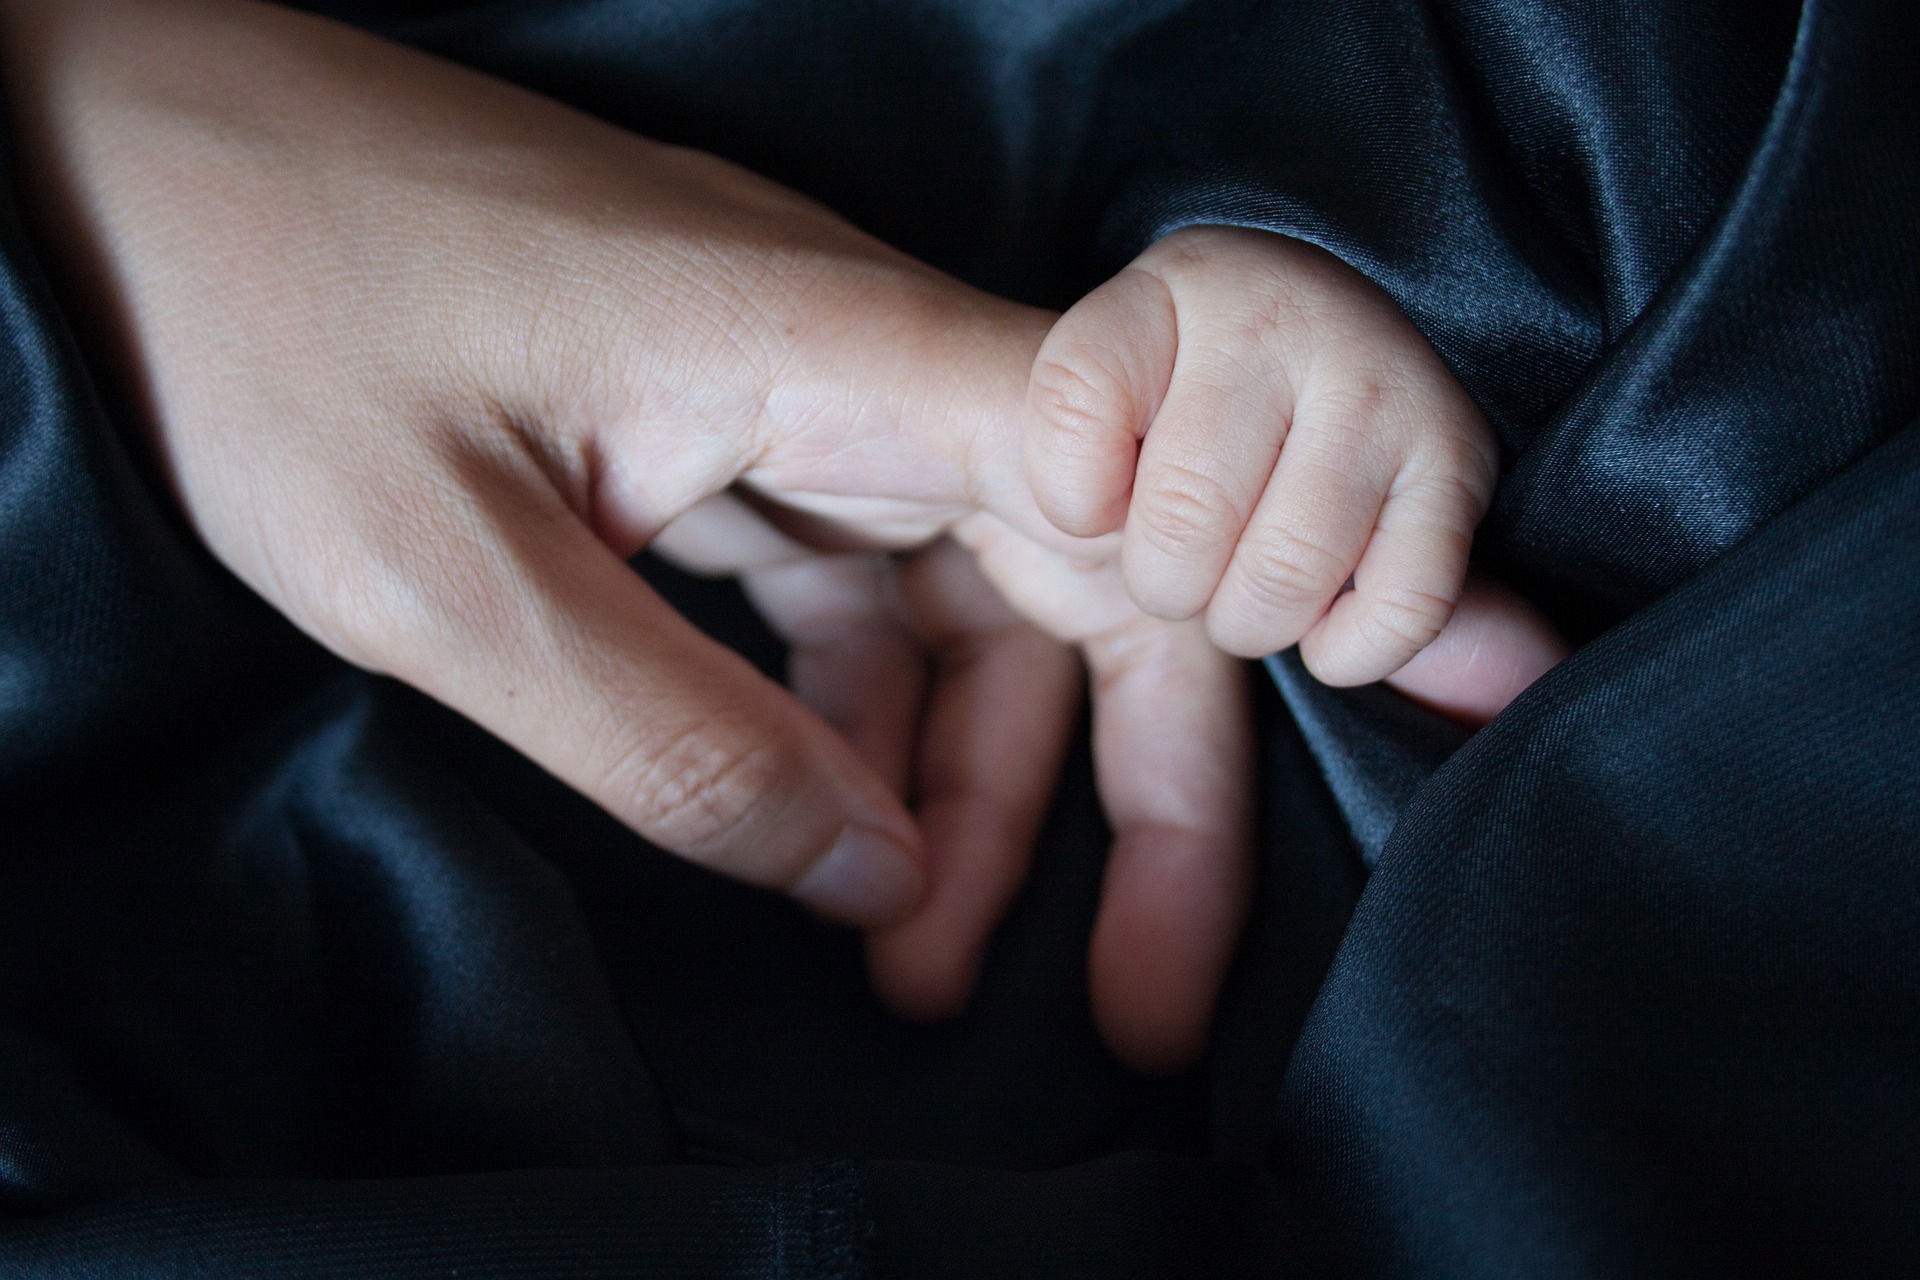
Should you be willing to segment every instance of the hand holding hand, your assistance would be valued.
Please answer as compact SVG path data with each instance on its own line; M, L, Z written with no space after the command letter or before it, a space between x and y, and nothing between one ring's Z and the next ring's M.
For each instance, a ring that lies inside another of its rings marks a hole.
M877 985L904 1012L939 1016L962 1004L987 935L1022 878L1076 706L1078 673L1061 641L1079 645L1094 669L1099 778L1118 837L1092 956L1096 1010L1111 1044L1141 1066L1174 1067L1198 1051L1250 880L1251 745L1241 672L1192 624L1149 619L1129 602L1106 541L1063 537L1037 511L1020 468L1021 392L1053 317L985 296L887 249L814 204L713 158L651 144L494 81L282 8L223 0L18 0L1 12L16 125L43 226L91 318L111 339L191 521L221 560L310 634L352 662L405 679L486 726L661 846L870 930ZM818 714L686 625L624 563L675 523L661 549L737 571L795 646L794 682ZM822 557L765 519L863 547L915 547L950 529L1005 597L1057 639L1014 619L950 544L893 564L868 556Z
M918 546L992 500L1020 509L1017 426L1027 370L1052 317L987 297L889 250L817 206L715 159L645 142L531 95L327 22L237 0L18 0L4 10L8 86L35 209L74 296L109 343L191 521L218 557L306 631L348 660L412 683L492 730L663 847L870 929L880 989L907 1012L945 1014L964 1001L984 939L1020 880L1072 721L1079 676L1065 649L1014 620L950 545L911 559L890 587L804 553L796 563L743 560L756 594L796 642L795 682L831 723L697 633L650 592L624 561L688 512L722 510L734 485L877 546ZM1235 667L1192 636L1101 640L1103 743L1156 695L1203 692L1177 712L1205 730L1200 743L1148 778L1102 747L1122 843L1114 881L1152 887L1128 852L1171 832L1204 883L1244 882L1249 749ZM1170 988L1105 981L1122 1051L1163 1065L1196 1050L1241 899L1208 909L1203 966L1171 962L1175 1034L1142 1040L1123 1025ZM979 526L994 559L1078 575L997 525ZM1104 921L1154 916L1152 895L1115 889ZM910 755L922 806L917 824L905 808ZM854 674L867 642L894 655Z
M900 799L827 724L671 612L623 562L675 517L778 452L801 479L828 489L864 468L839 456L862 439L902 439L901 418L986 402L939 385L934 345L1014 383L1030 354L1006 338L1045 324L914 264L801 198L709 157L648 143L495 81L293 11L229 0L22 0L5 9L9 90L41 223L148 416L156 449L197 531L229 567L316 639L353 663L403 679L472 717L663 846L852 923L876 926L908 912L922 894L921 841ZM900 451L880 493L937 492L955 462ZM945 518L937 505L899 503L901 539L929 538Z

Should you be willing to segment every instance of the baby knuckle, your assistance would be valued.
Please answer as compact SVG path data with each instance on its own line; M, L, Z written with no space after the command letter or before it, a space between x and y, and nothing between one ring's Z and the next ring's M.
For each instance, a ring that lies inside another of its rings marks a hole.
M1038 360L1030 377L1029 404L1035 414L1057 437L1055 444L1096 452L1108 445L1113 432L1126 429L1122 419L1126 396L1124 380L1090 357L1083 355L1072 358L1055 357Z
M1362 634L1374 648L1389 652L1416 652L1432 641L1445 626L1453 611L1453 603L1444 597L1412 588L1400 588L1376 596L1369 600L1360 623Z
M1222 483L1205 474L1185 468L1160 467L1142 491L1137 518L1146 541L1162 552L1180 559L1191 559L1208 553L1236 536L1244 519L1236 502Z
M1256 609L1272 613L1287 613L1318 605L1339 589L1347 575L1347 565L1341 557L1294 532L1270 529L1259 534L1247 550L1241 566L1240 583Z
M1431 442L1427 458L1423 459L1427 486L1438 504L1472 511L1477 515L1484 513L1498 477L1499 465L1497 447L1485 442L1459 436L1446 436Z
M1339 376L1315 387L1305 407L1330 423L1337 424L1357 433L1370 433L1372 425L1390 411L1398 397L1398 388L1390 371L1369 360L1356 360L1341 370Z

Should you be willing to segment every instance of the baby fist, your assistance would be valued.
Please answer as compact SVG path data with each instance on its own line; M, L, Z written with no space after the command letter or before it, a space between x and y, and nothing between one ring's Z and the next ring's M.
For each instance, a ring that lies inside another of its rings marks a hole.
M1064 533L1087 538L1122 530L1121 561L1127 588L1144 611L1172 621L1204 616L1208 634L1222 649L1251 658L1299 643L1306 666L1327 684L1376 682L1399 669L1441 633L1462 593L1473 530L1485 513L1497 475L1498 447L1487 422L1418 331L1386 296L1359 274L1319 248L1267 232L1200 226L1171 234L1066 313L1049 334L1032 367L1025 446L1027 478L1043 514Z

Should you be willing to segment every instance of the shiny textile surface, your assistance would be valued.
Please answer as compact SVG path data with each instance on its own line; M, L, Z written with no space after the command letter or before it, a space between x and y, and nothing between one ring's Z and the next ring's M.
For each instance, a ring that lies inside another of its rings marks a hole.
M526 0L368 4L317 7L532 86L650 135L711 148L814 194L900 246L993 289L1057 305L1104 277L1160 232L1198 221L1262 226L1320 242L1378 280L1414 317L1501 430L1508 467L1479 555L1588 644L1471 741L1382 692L1330 693L1280 658L1263 710L1263 884L1208 1062L1179 1081L1140 1081L1104 1057L1087 1020L1082 962L1104 842L1083 753L1056 804L1034 880L996 939L974 1008L952 1027L907 1028L867 994L856 943L775 900L668 860L447 712L322 655L221 572L167 507L9 221L0 310L0 1275L1338 1275L1604 1276L1910 1273L1920 1242L1920 423L1920 9L1907 2L1337 0ZM781 655L732 592L649 568L692 615L772 669Z

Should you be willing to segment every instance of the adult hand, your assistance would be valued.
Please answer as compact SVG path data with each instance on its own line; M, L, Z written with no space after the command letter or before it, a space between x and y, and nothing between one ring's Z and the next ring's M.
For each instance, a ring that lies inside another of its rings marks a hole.
M819 553L779 531L733 495L719 495L666 529L654 547L683 567L712 574L741 574L755 603L791 646L794 689L844 732L882 776L915 795L931 873L928 897L913 916L870 935L869 958L876 987L896 1010L918 1019L950 1016L964 1006L989 934L1024 879L1079 704L1079 672L1065 644L1078 646L1094 678L1094 749L1098 784L1115 836L1091 949L1089 978L1097 1025L1116 1054L1143 1070L1177 1070L1202 1049L1213 1004L1240 933L1252 878L1252 736L1245 666L1210 645L1199 624L1169 624L1148 618L1131 603L1110 555L1073 556L1039 544L988 513L974 513L955 524L953 537L907 557ZM930 670L935 682L919 715L921 689Z
M1028 538L989 512L965 516L952 530L974 559L946 541L908 557L821 553L780 531L737 496L719 494L665 529L654 548L688 570L742 576L754 603L790 645L793 688L841 731L898 793L914 793L933 873L928 898L911 918L870 935L869 957L877 988L899 1012L928 1019L952 1015L964 1004L989 933L1023 880L1064 752L1078 690L1061 641L1079 647L1094 677L1094 755L1101 794L1115 833L1088 972L1098 1026L1115 1053L1144 1070L1174 1070L1198 1053L1241 926L1252 878L1251 741L1243 667L1209 644L1200 622L1172 625L1146 617L1129 599L1112 545L1075 557ZM1411 697L1473 727L1486 722L1566 652L1555 631L1517 595L1475 576L1442 636L1388 681Z
M1112 1045L1136 1064L1167 1068L1196 1053L1246 898L1251 770L1241 671L1186 629L1145 621L1128 607L1099 548L1049 540L1020 480L1017 429L1029 366L1053 317L982 295L879 244L816 205L714 158L646 142L532 95L331 23L246 0L11 0L2 9L8 89L32 202L76 297L116 352L187 514L214 554L307 632L348 660L409 682L484 725L661 846L870 930L877 985L903 1011L939 1015L963 1002L981 946L1023 871L1075 709L1077 674L1064 649L1011 617L949 546L892 567L764 548L786 536L738 502L727 534L692 540L724 551L797 644L795 681L844 734L677 617L624 563L677 520L726 514L730 487L866 546L915 547L951 528L1012 603L1093 660L1100 778L1118 838L1092 957L1097 1013ZM936 657L925 702L904 696L918 651ZM829 608L809 573L857 584ZM918 825L904 808L911 755L921 799ZM834 627L839 606L865 610L863 628ZM893 647L888 663L865 664L866 641Z
M824 723L672 614L623 563L674 516L737 479L775 448L817 457L893 425L895 405L922 391L943 408L953 397L927 385L917 345L946 337L952 285L797 197L709 157L652 145L500 83L287 9L230 0L22 0L5 8L9 88L39 221L147 410L157 450L197 531L228 566L305 630L344 658L411 683L482 723L659 844L856 924L879 925L909 912L921 896L920 841L900 801ZM967 342L1002 345L1015 309L978 306ZM900 329L865 365L818 355L866 348L889 321ZM907 512L918 538L939 528L932 508ZM1023 356L1016 345L1000 367L1015 382Z
M1029 367L1052 317L980 294L885 247L808 201L711 157L651 144L522 91L325 21L245 0L13 0L3 8L7 84L32 208L88 321L110 344L190 521L218 558L307 632L347 660L411 683L484 725L661 846L875 932L880 989L907 1012L946 1013L963 1001L983 940L1019 878L1073 718L1079 675L1064 650L1011 618L948 547L911 562L899 593L905 626L941 658L917 748L922 823L906 813L902 717L920 708L864 685L846 737L673 614L624 563L677 518L737 484L883 547L921 545L989 501L1019 510L1017 425ZM1133 951L1097 970L1110 1037L1137 1062L1165 1065L1195 1052L1244 895L1250 770L1237 670L1217 653L1169 635L1101 641L1102 770L1121 838L1102 926L1187 938L1136 992L1124 979ZM798 652L798 683L827 710L858 649L842 638ZM1172 714L1153 723L1155 772L1143 775L1109 746L1157 695ZM780 592L777 566L753 578L763 602ZM1171 993L1182 1012L1127 1018ZM1169 879L1197 887L1156 901L1147 891ZM1173 748L1187 723L1206 729L1189 751ZM891 720L884 751L862 715Z

